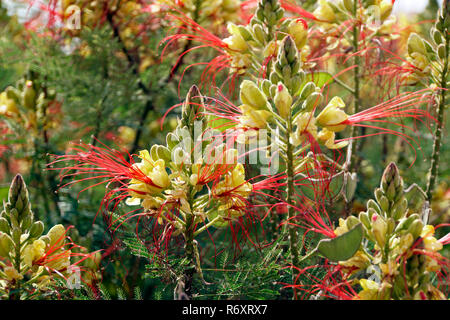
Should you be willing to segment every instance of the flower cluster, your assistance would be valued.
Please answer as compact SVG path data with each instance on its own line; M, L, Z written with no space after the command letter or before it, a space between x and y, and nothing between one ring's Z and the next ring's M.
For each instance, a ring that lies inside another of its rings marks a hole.
M60 104L56 99L55 91L47 90L41 86L38 80L34 80L32 74L28 79L24 78L18 81L15 87L9 86L4 92L0 93L0 117L3 117L10 124L12 128L21 128L37 135L38 129L49 130L58 126L59 124L58 112Z
M192 0L159 0L153 5L160 7L159 10L164 10L165 5L171 9L176 8L176 10L186 15L186 16L202 25L210 27L215 30L219 29L228 22L235 23L239 21L241 17L240 14L240 2L236 0L204 0L200 1Z
M410 34L407 45L408 53L405 61L402 65L407 72L403 80L404 85L413 85L420 83L430 86L429 79L431 79L431 84L439 88L442 84L442 75L448 68L448 59L449 51L447 44L449 41L449 35L448 35L450 24L449 20L445 18L447 13L443 11L438 16L436 23L431 30L432 41L431 43L415 33Z
M358 21L358 24L372 30L372 35L388 33L389 29L395 21L395 19L391 14L395 0L342 0L336 1L324 0L320 0L319 5L313 13L318 20L318 24L325 30L335 30L341 26L350 23L353 19L353 22Z
M391 163L386 169L382 178L380 187L374 191L376 200L369 200L367 204L367 211L361 212L358 217L351 216L346 219L340 219L339 226L335 230L336 235L341 235L360 223L363 227L365 240L356 254L350 259L343 261L339 261L339 266L346 274L345 278L355 286L359 284L361 288L356 298L365 300L371 299L445 299L445 295L435 286L431 280L435 275L444 279L448 276L450 262L438 252L442 250L444 241L438 240L434 237L435 228L427 223L427 212L421 213L416 213L408 209L408 193L405 192L402 179L395 164ZM413 189L418 191L418 186Z
M56 285L58 279L69 280L74 270L79 270L79 280L89 285L99 277L97 270L99 266L100 253L88 253L86 249L73 243L67 235L67 230L61 225L55 225L43 236L44 224L40 221L35 221L28 198L28 192L22 177L17 175L11 185L8 200L0 216L0 296L19 299L28 295L46 292ZM85 275L81 279L81 271Z

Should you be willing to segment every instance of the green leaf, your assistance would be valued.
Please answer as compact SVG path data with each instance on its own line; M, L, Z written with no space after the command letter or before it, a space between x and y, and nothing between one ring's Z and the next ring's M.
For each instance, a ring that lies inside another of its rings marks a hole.
M331 261L344 261L350 259L358 250L361 244L363 236L363 231L362 224L360 223L353 228L347 232L335 238L331 239L324 239L319 242L317 249L319 253Z
M322 88L322 87L331 83L334 81L333 76L329 73L324 71L321 71L317 72L307 73L304 82L305 84L309 82L314 82L317 87Z
M3 203L3 199L6 203L8 197L9 187L10 186L3 186L5 187L0 186L0 204Z
M408 201L409 209L415 212L420 212L424 204L427 199L426 194L421 187L414 183L409 187L405 190L405 196Z
M210 115L208 118L208 124L210 127L220 131L221 132L223 132L234 127L236 125L232 121L227 119L218 117L213 115Z

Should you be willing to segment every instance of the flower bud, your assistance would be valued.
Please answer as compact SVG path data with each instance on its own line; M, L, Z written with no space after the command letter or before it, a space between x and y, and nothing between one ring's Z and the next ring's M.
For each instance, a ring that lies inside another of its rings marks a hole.
M421 235L422 231L424 225L421 219L415 219L411 224L408 229L408 232L412 234L414 238L415 239L416 239Z
M267 109L267 97L260 90L254 82L248 80L244 80L241 84L240 89L240 98L243 104L247 105L257 110Z
M437 53L438 51L439 60L440 58L443 62L444 61L447 55L447 52L445 44L441 44L438 46Z
M32 238L36 238L41 236L44 229L44 224L40 221L35 221L31 227L30 232L30 237Z
M304 100L310 96L308 95L310 95L315 92L316 86L314 82L309 82L305 84L300 94L299 98L302 100Z
M386 221L380 216L375 214L372 218L372 223L373 233L376 240L380 248L383 248L385 244L386 239L387 225Z
M323 98L321 93L319 92L313 92L308 96L302 105L302 109L307 112L310 112L318 106L321 102Z
M22 94L24 107L30 110L35 110L36 106L36 100L35 102L36 96L36 92L33 87L33 82L31 81L26 81L24 90Z
M359 219L364 226L369 230L372 228L370 221L370 220L369 216L367 212L360 212L359 217Z
M0 217L0 231L2 232L9 233L10 231L10 226L8 222L4 217Z
M288 119L289 115L290 115L292 103L293 101L292 97L285 86L280 81L277 86L277 91L274 98L274 103L278 111L278 112L283 119Z
M391 14L393 9L393 5L392 0L381 0L380 7L380 15L381 21L383 21L387 19Z
M420 36L415 33L411 33L408 39L408 54L410 55L415 52L419 53L425 56L427 56L427 52L424 41L423 40Z
M0 232L0 257L6 258L11 250L13 246L13 243L11 238L10 237L10 236L3 232Z
M395 229L395 232L400 232L400 231L409 229L409 228L413 221L417 220L416 219L420 220L420 216L417 214L412 214L411 216L404 218L401 219L397 225Z
M301 50L306 43L308 35L308 27L306 21L302 19L294 19L296 20L292 20L288 27L288 32L292 37L295 43L298 50Z
M402 218L406 215L407 211L408 202L406 198L405 197L401 197L403 198L401 199L395 203L392 209L392 214L395 220L398 220Z
M260 24L254 24L252 28L254 36L255 39L262 44L264 44L266 40L266 36L262 27Z

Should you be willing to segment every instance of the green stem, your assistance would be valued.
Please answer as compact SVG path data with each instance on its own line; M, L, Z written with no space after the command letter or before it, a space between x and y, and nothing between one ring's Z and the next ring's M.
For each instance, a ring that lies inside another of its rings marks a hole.
M195 266L194 243L194 218L193 214L187 214L186 218L185 237L185 253L188 264L184 271L184 291L190 300L192 296L192 284L193 276L195 272Z
M355 114L359 112L360 98L360 81L359 77L360 71L360 59L358 51L359 51L359 26L356 21L353 27L353 32L352 36L353 40L354 66L355 65L353 77L354 77L354 87L353 91L354 103L353 108L351 114ZM350 169L353 169L355 165L355 158L351 151L349 155L350 157ZM354 1L354 16L356 20L357 18L358 1ZM354 128L352 125L350 133L350 139L354 137L356 132L355 126ZM352 150L357 150L357 140L351 140L353 145Z
M295 213L293 197L295 189L294 182L295 173L294 172L294 147L290 141L290 135L292 131L292 116L290 115L288 120L287 137L286 135L287 145L287 161L286 165L287 187L287 193L286 202L288 206L288 222L287 226L288 230L290 247L292 267L292 274L293 284L297 280L298 272L297 268L299 264L299 260L298 237L297 230L295 226L290 224L295 216Z
M354 60L354 65L355 65L353 77L354 77L354 86L353 92L354 103L350 114L355 114L359 112L360 98L360 80L359 76L360 72L360 59L358 51L359 51L359 27L358 23L357 18L358 1L354 1L354 13L355 23L353 27L353 33L352 33ZM348 164L347 170L352 171L356 169L357 163L353 150L357 150L358 140L352 139L356 133L356 128L353 126L351 126L349 135L350 143L348 147L347 158ZM345 211L348 216L351 209L352 203L352 199L348 199L348 200L345 204Z
M20 251L21 247L20 238L15 244L14 268L17 270L18 274L20 274L21 270L20 271L21 257ZM21 281L17 278L14 283L14 288L12 293L10 293L10 300L20 300Z
M442 142L443 129L444 121L444 115L446 104L446 95L448 68L449 42L449 36L446 32L445 37L446 46L445 44L445 56L443 70L441 76L441 81L440 85L441 89L439 100L437 108L437 122L435 130L435 134L431 164L426 194L427 194L427 199L431 202L433 192L436 184L439 166L440 154L440 150Z

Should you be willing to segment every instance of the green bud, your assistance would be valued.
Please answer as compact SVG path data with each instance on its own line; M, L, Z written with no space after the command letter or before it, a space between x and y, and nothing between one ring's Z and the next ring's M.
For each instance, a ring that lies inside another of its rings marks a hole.
M388 214L390 213L390 204L388 198L382 195L378 202L382 211Z
M264 45L266 41L266 36L264 31L261 25L258 24L254 24L252 28L254 36L254 37L260 44Z
M22 234L21 229L18 227L13 227L12 230L12 238L15 244L16 242L16 244L20 243L20 239Z
M21 224L21 228L23 233L26 233L31 225L33 221L33 217L30 215L26 215L22 220Z
M367 208L370 208L374 209L376 213L381 214L381 209L377 203L372 199L371 199L369 200L368 200L367 204Z
M44 230L44 225L42 221L37 221L33 223L30 230L30 237L33 238L37 238L41 236Z
M313 82L309 82L307 83L306 83L301 92L299 97L301 100L305 100L310 95L315 92L316 87L314 83Z
M412 234L414 239L417 239L420 235L422 231L423 227L423 223L421 219L415 219L411 224L408 229L408 232Z
M395 220L391 217L387 219L387 234L392 234L393 230L394 231L396 224L395 225Z
M447 55L446 48L445 44L441 44L438 46L437 53L438 51L439 60L440 58L443 62L446 59Z
M365 227L369 230L371 229L371 225L369 216L367 212L360 212L359 217L359 219L364 226Z
M4 217L0 217L0 232L10 233L10 226L8 222Z
M323 98L321 93L317 92L313 92L315 93L310 94L307 98L302 105L302 109L306 111L306 112L310 112L321 103L322 99Z
M22 93L23 103L24 107L30 110L35 110L36 108L36 92L33 87L33 82L28 80L25 84L24 90Z
M268 79L264 79L261 84L261 87L263 92L266 96L270 96L270 88L272 84Z
M172 149L180 142L175 134L171 133L168 133L166 137L166 143L170 150L171 149Z
M11 87L7 87L5 91L7 95L8 98L13 100L17 103L21 102L20 101L20 95L21 95L20 91L15 88L10 86Z
M278 112L283 119L288 119L289 115L291 111L292 101L293 101L292 97L289 93L288 89L285 87L283 83L279 82L277 86L277 90L274 99L274 103L278 111Z
M260 90L254 82L248 80L244 80L241 84L240 89L240 98L243 104L245 104L257 110L267 109L267 97Z
M343 3L344 6L346 10L347 10L352 13L353 13L354 9L354 1L356 0L344 0Z
M360 221L357 217L353 216L349 216L346 221L346 225L349 230L351 229L360 223Z
M427 57L427 52L424 41L419 35L415 33L411 33L408 39L408 54L410 55L415 52L416 52L420 53Z
M0 232L0 257L7 258L13 246L13 243L11 238L10 237L10 236L3 232Z
M253 36L252 35L247 29L245 26L240 25L236 28L238 28L239 32L245 41L253 40Z
M258 20L263 21L265 20L264 9L262 7L258 7L255 14Z
M395 227L395 232L399 232L403 230L407 230L409 228L413 221L414 221L421 218L420 217L418 214L412 214L411 216L404 218L400 219L400 220L396 228Z
M394 204L392 210L393 213L392 213L395 220L398 220L402 218L406 215L408 203L407 199L404 197L402 197L402 199Z
M168 148L164 146L160 145L158 145L156 150L156 154L158 159L162 159L167 163L169 163L171 160L171 154Z
M272 72L270 75L269 79L271 83L275 85L282 80L280 76L276 72Z
M443 43L444 42L444 38L441 32L435 28L432 28L431 31L431 35L436 45L439 45Z
M193 85L190 89L183 104L182 109L182 124L188 128L192 128L195 120L199 120L203 119L204 103L203 98L197 86Z

